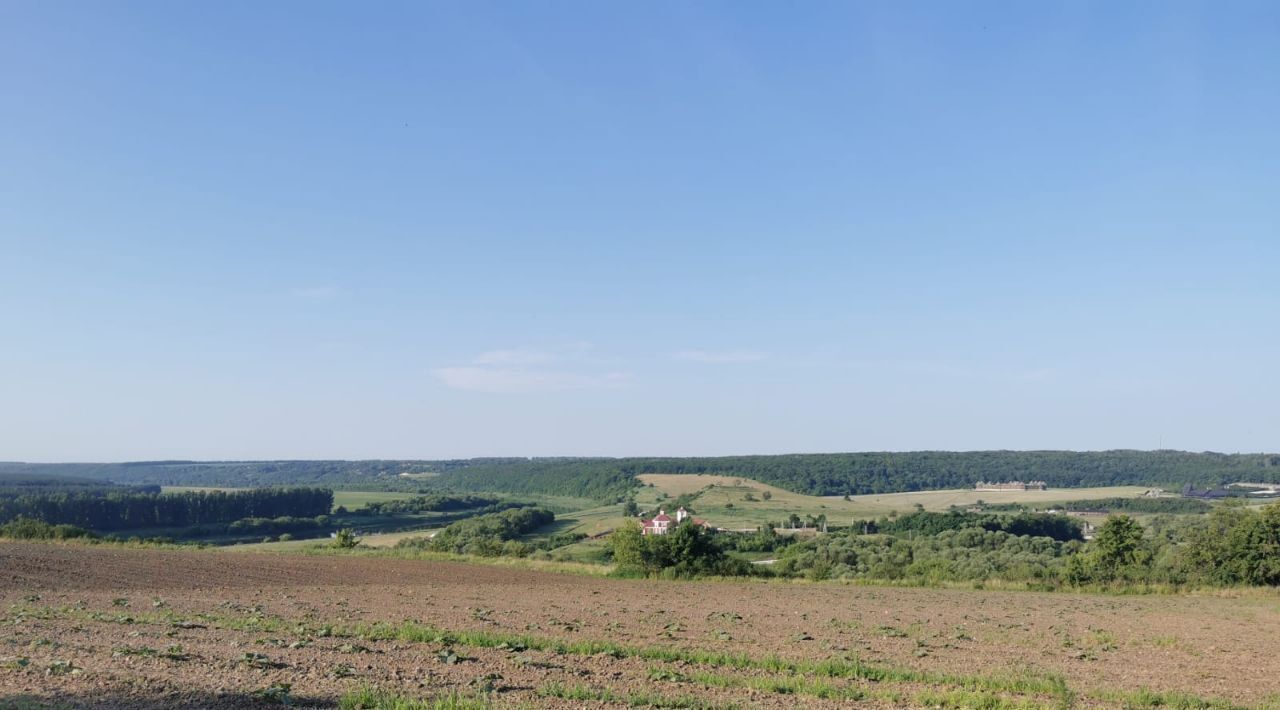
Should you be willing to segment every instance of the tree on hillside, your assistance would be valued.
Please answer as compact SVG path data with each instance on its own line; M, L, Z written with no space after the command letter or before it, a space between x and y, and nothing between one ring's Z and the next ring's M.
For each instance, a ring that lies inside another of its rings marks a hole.
M1085 552L1071 558L1068 568L1068 577L1073 583L1108 582L1127 577L1145 579L1153 557L1144 543L1144 528L1136 520L1126 515L1113 515L1102 524Z
M650 571L646 565L645 540L639 523L632 520L627 522L610 536L613 560L618 571L625 574L638 574L647 575Z
M643 535L639 524L634 520L625 525L611 535L613 557L619 573L650 576L658 574L681 577L694 577L702 575L728 575L750 573L750 565L740 560L728 558L709 532L687 520L665 535Z

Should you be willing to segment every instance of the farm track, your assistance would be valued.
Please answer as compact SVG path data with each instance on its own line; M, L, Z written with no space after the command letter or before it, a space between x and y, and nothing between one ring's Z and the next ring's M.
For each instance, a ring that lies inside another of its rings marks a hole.
M588 691L607 701L695 698L712 705L747 707L890 707L965 704L968 693L1031 706L1124 707L1141 688L1230 699L1239 705L1275 707L1280 664L1280 597L1135 597L721 582L694 583L610 580L480 565L357 557L323 557L0 543L0 707L19 698L54 700L72 707L244 707L258 701L251 694L275 683L291 683L295 704L329 706L352 689L372 685L413 697L488 691L494 705L583 707ZM815 662L853 657L890 673L821 674L812 667ZM703 652L750 663L707 662L694 655ZM169 646L181 646L181 660L162 655ZM60 661L79 671L57 676ZM528 649L503 639L531 639ZM1063 681L1070 694L1048 687Z

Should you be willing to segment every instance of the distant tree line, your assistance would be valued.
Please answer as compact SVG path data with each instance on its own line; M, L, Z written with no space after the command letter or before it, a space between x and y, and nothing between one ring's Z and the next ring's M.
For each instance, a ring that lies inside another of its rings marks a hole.
M1280 454L1236 454L1117 450L1094 452L1049 451L909 452L876 452L763 456L664 458L508 458L430 461L290 461L222 462L162 461L119 464L0 464L0 475L65 475L107 480L124 484L238 486L315 485L372 490L447 490L572 496L620 503L637 484L636 476L647 473L703 473L741 476L810 495L852 495L969 487L979 480L1044 480L1051 488L1122 485L1185 485L1214 488L1236 481L1280 483Z
M194 491L170 493L143 493L110 491L102 493L50 493L0 498L0 524L23 517L55 525L70 525L96 531L107 531L154 527L180 527L231 522L247 518L313 518L330 513L334 495L330 489L304 487L237 490L233 491Z
M971 528L980 528L992 532L1003 532L1016 536L1046 537L1062 542L1073 540L1083 540L1081 525L1077 520L1061 515L1026 513L1007 515L972 513L956 511L942 512L919 511L892 519L884 518L877 521L865 521L853 524L853 533L880 533L896 535L936 535L944 531Z
M100 493L113 491L122 492L159 493L161 487L154 485L122 486L105 480L88 478L34 473L6 472L0 471L0 498L10 498L18 496L60 492L71 493ZM1 469L5 464L0 464Z
M1074 511L1103 510L1114 512L1128 512L1150 514L1201 514L1210 512L1214 506L1207 501L1191 498L1162 497L1156 498L1137 497L1135 498L1110 498L1067 502L1061 505L1063 510Z
M258 535L273 535L303 533L313 534L325 530L332 523L329 515L320 515L313 517L281 516L273 518L261 517L253 517L240 519L230 523L226 527L226 532L233 535L249 534Z
M549 510L533 507L523 507L464 519L451 524L431 537L408 538L397 543L397 547L427 549L434 551L485 556L525 556L535 548L519 541L518 538L553 522L556 516Z
M1280 482L1280 454L1232 454L1121 450L1098 452L1043 451L930 452L822 454L696 458L547 459L492 461L482 465L458 466L434 479L438 484L461 490L572 495L606 501L622 501L638 483L634 478L645 473L718 474L744 477L808 495L855 495L971 487L977 480L1043 480L1051 487L1063 488L1123 485L1183 485L1220 486L1234 481Z
M567 496L609 502L621 502L629 490L638 486L633 473L623 470L614 460L600 459L544 459L518 460L508 462L492 462L453 470L436 478L435 484L458 490L481 491L495 491L519 495L537 494Z
M429 494L405 499L372 502L351 512L356 515L374 516L456 511L487 507L498 507L504 502L499 498L487 496L467 495ZM506 507L518 507L522 504L512 503Z

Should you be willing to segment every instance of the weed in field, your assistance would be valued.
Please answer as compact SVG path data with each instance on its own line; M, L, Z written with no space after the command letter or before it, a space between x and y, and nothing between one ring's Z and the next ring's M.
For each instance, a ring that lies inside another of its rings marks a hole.
M1237 710L1237 706L1225 701L1212 701L1177 692L1169 692L1161 693L1144 689L1136 692L1107 694L1108 699L1119 700L1127 710L1136 710L1142 708L1167 708L1171 710ZM1269 704L1262 707L1271 707Z
M675 671L662 668L654 667L649 669L648 674L649 680L658 681L681 682L688 680L684 675Z
M468 684L482 694L489 694L494 692L499 689L499 682L503 679L502 675L495 673L490 673L483 676L473 679Z
M914 700L921 705L932 708L961 708L967 710L1037 710L1045 706L1040 702L1022 699L1014 700L990 692L965 690L939 691L930 690L917 693Z
M270 669L283 668L287 664L271 661L266 655L252 652L246 652L234 661L235 663L257 669Z
M45 668L45 676L53 676L78 675L83 672L83 669L66 660L59 660L53 662Z
M170 645L160 654L163 658L174 661L183 662L190 659L190 655L184 652L182 646L178 645Z
M127 598L116 598L111 601L113 606L120 607L128 607L130 604L130 600Z
M30 664L30 659L27 657L16 657L18 658L0 660L0 669L11 670L25 670Z
M1097 649L1103 651L1111 651L1116 650L1117 646L1114 634L1105 630L1092 630L1092 640Z
M289 706L293 704L293 699L291 695L291 684L282 682L276 682L265 688L253 692L253 696L264 703Z
M341 698L338 706L340 710L485 710L491 706L487 699L470 697L454 693L433 699L420 700L394 694L388 691L372 688L363 688L345 695Z
M159 651L153 648L143 646L143 647L122 646L113 649L113 657L130 656L153 657L159 655Z
M620 694L605 688L594 688L583 685L567 686L557 683L549 683L537 689L538 694L543 697L582 702L597 702L627 705L634 707L644 707L701 710L718 710L735 706L710 703L691 696L667 697L649 693L634 693Z
M328 675L332 678L339 679L351 677L356 674L355 668L349 664L336 664L330 671Z

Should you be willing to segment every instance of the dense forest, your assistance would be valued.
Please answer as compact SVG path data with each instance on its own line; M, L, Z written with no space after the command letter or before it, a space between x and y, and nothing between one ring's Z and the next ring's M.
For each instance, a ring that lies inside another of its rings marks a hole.
M971 528L981 528L990 532L1003 532L1016 536L1047 537L1062 542L1084 539L1079 520L1060 515L1024 513L1016 515L1005 515L970 513L958 511L942 512L932 512L920 511L909 515L876 521L867 521L851 526L857 531L909 536L926 535L936 535L944 531Z
M918 452L880 452L698 458L524 458L417 461L147 462L119 464L0 464L0 474L56 474L108 480L122 484L234 486L321 485L325 487L426 491L430 489L585 497L607 502L617 500L637 484L635 476L646 473L717 473L750 478L800 493L815 495L851 495L969 487L979 480L1042 480L1054 488L1125 485L1218 487L1236 481L1280 482L1280 455L1117 450L1097 452L1041 451Z
M510 462L489 462L451 471L435 478L435 484L457 490L494 491L520 495L538 494L580 497L609 502L620 500L629 490L639 485L632 471L625 470L616 459L533 459Z
M647 473L700 473L736 475L809 495L850 495L970 487L978 480L1044 480L1051 488L1123 485L1221 485L1236 481L1280 482L1280 455L1195 453L1168 451L1038 452L990 451L823 454L705 458L538 459L453 468L437 478L438 484L465 490L493 490L517 493L547 493L588 496L604 500L623 494L636 476Z
M370 517L386 515L397 515L468 510L479 508L496 508L505 504L498 498L482 496L433 494L404 499L371 502L351 513L356 515ZM505 507L518 507L520 503L508 502Z
M278 461L159 461L116 463L37 464L0 462L0 481L7 475L16 477L54 475L111 481L118 484L136 485L232 487L312 486L369 490L416 490L421 488L419 476L428 476L466 466L477 465L490 459L476 459L463 461L410 461L388 460L350 461L323 460L311 461L284 460ZM496 461L524 461L524 459L500 459Z
M160 487L156 485L123 486L104 479L30 472L8 471L0 470L0 498L43 493L64 492L94 493L99 492L142 492L159 493ZM0 464L1 468L8 464Z
M267 488L233 491L196 491L176 493L142 493L130 491L36 493L0 498L0 524L22 517L55 525L69 525L96 531L175 527L234 522L242 519L311 518L329 514L333 501L333 492L328 489L299 487L295 488Z

